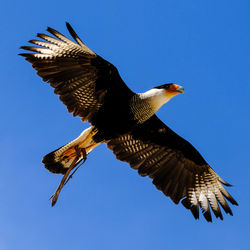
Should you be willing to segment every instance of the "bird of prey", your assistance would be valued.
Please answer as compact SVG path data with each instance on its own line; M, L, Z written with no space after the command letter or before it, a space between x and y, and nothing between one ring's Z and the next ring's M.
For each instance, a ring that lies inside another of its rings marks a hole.
M237 206L237 203L227 191L224 186L231 186L227 182L220 178L199 153L189 142L179 136L163 123L155 114L158 109L176 95L184 92L183 87L173 83L164 84L153 88L144 93L134 93L122 80L116 67L92 51L84 44L70 25L66 23L69 32L75 41L69 39L57 31L49 27L47 30L51 35L38 33L39 40L28 41L37 46L22 46L21 48L30 52L21 54L32 65L43 80L49 83L70 112L75 116L80 116L83 122L87 121L92 125L82 132L79 137L45 156L42 161L47 169L54 173L60 173L64 175L62 180L52 200L52 205L54 205L61 189L72 176L72 169L76 170L94 148L101 143L106 143L108 148L112 150L118 160L125 161L142 176L148 176L153 179L152 183L176 204L180 202L191 211L195 219L199 219L199 208L207 221L212 221L211 210L217 218L223 219L221 208L228 214L233 215L227 201Z

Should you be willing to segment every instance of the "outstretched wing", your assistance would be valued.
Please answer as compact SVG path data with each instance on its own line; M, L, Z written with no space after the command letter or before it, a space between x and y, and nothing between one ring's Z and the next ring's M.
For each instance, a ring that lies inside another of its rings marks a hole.
M119 160L128 162L133 169L136 169L141 176L148 176L153 179L153 184L167 196L169 196L173 201L177 205L182 198L182 203L188 210L189 208L197 220L199 217L199 205L203 213L207 221L212 221L210 206L216 217L223 219L219 203L226 213L233 214L225 198L233 204L237 206L237 203L226 190L222 185L231 186L220 178L206 162L195 148L188 142L179 136L170 129L154 115L149 120L142 124L132 132L121 136L108 142L108 146L114 153Z
M66 23L68 30L77 43L70 40L52 28L47 29L53 36L37 33L38 37L45 41L33 40L29 42L39 46L22 46L21 48L35 53L25 53L19 54L26 58L36 70L38 75L41 76L44 81L49 82L52 87L55 88L55 93L60 96L60 100L67 106L68 111L73 113L74 116L79 115L83 121L89 120L91 123L91 118L99 109L105 100L107 92L110 103L112 96L119 94L121 98L126 98L133 93L126 85L121 78L115 66L103 59L88 48L80 39L72 28L69 23Z

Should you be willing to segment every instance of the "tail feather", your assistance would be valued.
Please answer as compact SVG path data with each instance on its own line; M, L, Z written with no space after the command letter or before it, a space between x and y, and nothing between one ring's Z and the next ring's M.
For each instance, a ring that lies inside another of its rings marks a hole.
M89 153L94 147L98 145L98 143L94 141L92 137L96 133L94 128L90 127L82 132L81 135L74 140L63 146L50 153L45 156L44 157L42 161L45 166L45 168L54 173L58 173L65 174L72 163L76 157L77 156L76 147L82 149L82 152L81 156L77 162L76 161L76 166L85 156L85 155Z

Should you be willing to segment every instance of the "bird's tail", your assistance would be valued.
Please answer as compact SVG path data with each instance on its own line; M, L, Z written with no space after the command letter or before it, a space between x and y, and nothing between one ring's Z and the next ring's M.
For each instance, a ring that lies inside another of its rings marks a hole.
M100 144L95 141L94 142L93 136L97 133L97 129L93 127L89 127L81 133L79 137L65 145L50 153L45 156L44 157L42 161L47 169L52 172L54 173L58 173L65 174L69 168L76 158L76 156L80 158L77 160L75 165L77 165L80 161L84 159L88 153L90 153L98 144Z

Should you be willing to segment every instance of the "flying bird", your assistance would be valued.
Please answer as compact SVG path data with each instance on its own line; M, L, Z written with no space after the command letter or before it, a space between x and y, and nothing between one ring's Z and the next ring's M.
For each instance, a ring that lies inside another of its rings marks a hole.
M226 190L224 186L231 186L227 182L220 178L199 153L189 142L179 136L163 123L155 114L158 109L179 93L185 93L182 86L172 83L164 84L153 88L144 93L134 93L123 81L116 67L95 53L84 44L70 25L66 23L67 29L75 41L69 39L57 31L49 27L47 30L51 35L38 33L39 40L28 41L37 46L22 46L21 48L30 52L20 54L31 63L43 81L48 82L60 99L74 116L80 116L83 122L87 121L92 125L83 131L77 138L45 156L42 161L47 169L54 173L59 173L64 175L56 193L52 198L52 206L56 202L61 189L73 175L72 170L76 170L87 158L88 154L97 146L102 143L106 143L108 148L112 150L118 160L125 161L142 176L148 176L153 179L152 183L176 204L180 202L191 211L195 219L199 219L199 209L207 221L212 221L211 210L217 218L223 219L221 208L228 214L233 215L227 201L234 205L238 205L234 199Z

